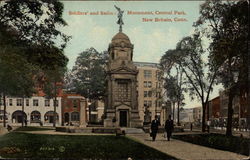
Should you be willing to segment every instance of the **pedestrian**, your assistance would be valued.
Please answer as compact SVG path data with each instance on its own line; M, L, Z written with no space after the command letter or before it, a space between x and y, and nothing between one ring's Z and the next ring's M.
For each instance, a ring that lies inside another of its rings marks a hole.
M12 128L8 123L7 128L7 129L9 132L13 129Z
M192 131L193 126L191 122L190 127L190 131Z
M160 123L157 116L155 116L155 118L151 123L151 130L152 140L155 141L158 130L158 128L160 125Z
M167 133L167 140L170 141L170 138L174 128L173 124L173 120L171 119L171 115L169 115L169 116L165 123L165 129Z
M27 119L24 119L25 127L27 127Z

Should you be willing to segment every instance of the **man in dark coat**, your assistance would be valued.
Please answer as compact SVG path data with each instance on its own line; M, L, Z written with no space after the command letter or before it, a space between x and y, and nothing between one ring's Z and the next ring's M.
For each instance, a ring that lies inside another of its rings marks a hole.
M157 116L155 116L155 118L151 123L151 129L152 139L154 142L157 134L158 128L160 125L160 123Z
M165 125L165 129L167 133L167 138L169 142L170 140L170 138L174 128L173 124L173 120L171 120L171 115L168 116L170 117L166 120Z

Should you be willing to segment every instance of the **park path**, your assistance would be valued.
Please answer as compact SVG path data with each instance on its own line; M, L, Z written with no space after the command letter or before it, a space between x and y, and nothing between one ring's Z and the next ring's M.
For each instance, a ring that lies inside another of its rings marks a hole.
M153 148L172 156L178 158L176 159L189 160L242 160L243 158L247 158L247 156L246 156L231 152L219 150L206 147L185 142L180 140L172 139L169 141L165 140L162 133L157 135L156 140L157 141L152 141L152 137L149 137L149 134L133 134L127 135L133 139Z

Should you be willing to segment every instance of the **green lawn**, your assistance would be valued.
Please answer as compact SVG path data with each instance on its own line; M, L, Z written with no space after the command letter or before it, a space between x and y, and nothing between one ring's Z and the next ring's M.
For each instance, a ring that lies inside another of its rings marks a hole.
M17 132L12 132L0 137L0 153L1 157L8 158L74 158L86 158L109 159L126 159L130 157L134 159L176 159L161 152L122 136L123 137L118 137L111 135L104 135L106 136L98 135L85 135L81 136L75 135L45 135L33 134Z

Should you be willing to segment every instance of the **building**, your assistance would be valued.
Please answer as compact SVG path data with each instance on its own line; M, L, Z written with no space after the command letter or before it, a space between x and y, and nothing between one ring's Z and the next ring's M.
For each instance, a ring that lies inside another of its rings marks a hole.
M247 93L245 93L241 92L240 95L236 95L233 100L232 109L233 107L233 125L234 127L238 126L245 127L247 126L247 120L248 108L250 108L248 105L249 105L247 101ZM220 107L221 105L220 113L220 117L221 121L222 121L226 122L228 113L228 99L227 90L225 90L219 92L220 96Z
M208 102L207 114L206 118L207 120L211 120L218 119L220 116L220 97L218 96L214 98L209 101Z
M82 126L86 126L87 120L87 101L85 98L78 94L72 93L64 93L62 97L62 125L67 125Z
M109 45L108 51L109 53L109 61L107 67L107 78L106 76L107 84L107 97L105 105L105 114L104 127L142 127L142 121L140 120L138 107L136 86L137 78L138 71L132 60L133 58L133 45L130 41L128 36L123 33L124 32L119 31L112 39L112 41Z
M163 124L164 120L165 119L167 110L162 111L162 88L161 71L159 68L159 64L155 63L143 62L134 62L135 66L136 65L139 72L137 78L137 82L138 102L138 107L139 111L140 119L141 120L146 124L150 123L154 118L157 115L161 121L161 124Z
M45 126L51 126L53 125L54 117L54 102L52 99L48 99L44 96L34 95L33 97L29 98L8 97L6 99L6 119L7 124L13 125L16 126L21 125L23 120L22 117L27 120L27 125L36 126L41 124ZM56 122L57 125L61 125L62 120L61 111L61 97L57 97L56 103L55 101L56 107L56 113L57 117ZM3 122L3 114L4 112L3 107L3 103L0 104L1 122Z
M179 119L180 117L180 122L183 123L188 123L192 122L190 123L194 122L194 115L193 108L183 108L185 109L180 110L180 115Z
M88 124L90 124L103 125L104 119L104 109L105 104L104 100L91 100L91 103L89 100L88 104L88 107L86 108L87 112L87 120ZM90 111L89 109L90 107Z
M193 116L194 122L198 123L197 124L201 123L202 119L202 107L196 107L194 108L193 109Z

